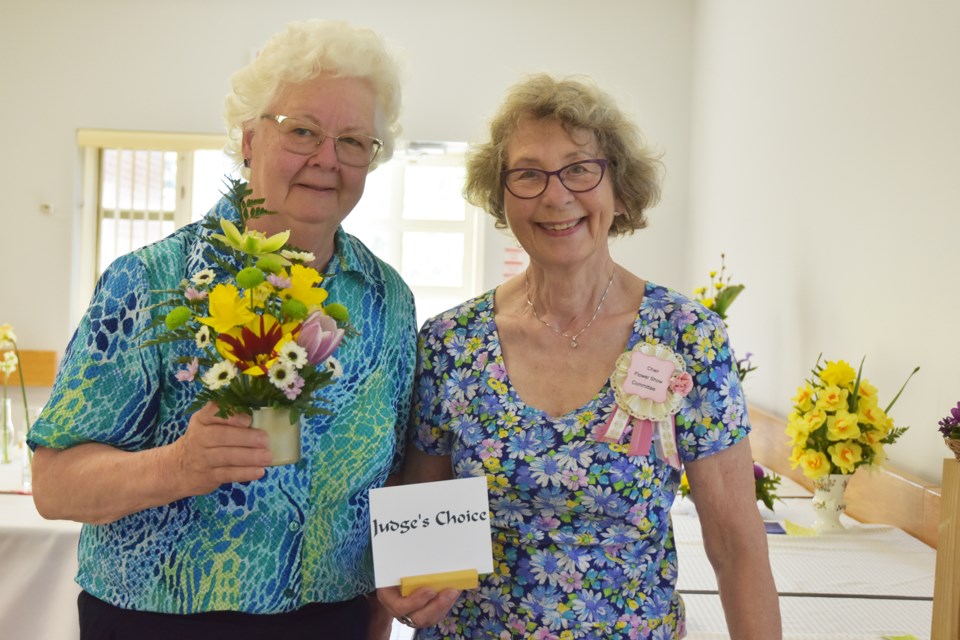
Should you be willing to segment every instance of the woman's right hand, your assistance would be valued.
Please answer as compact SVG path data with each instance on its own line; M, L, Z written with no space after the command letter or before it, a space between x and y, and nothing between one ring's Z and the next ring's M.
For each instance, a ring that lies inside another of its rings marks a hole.
M404 617L411 622L414 628L423 628L438 624L448 613L461 594L460 590L448 589L438 592L425 587L418 589L408 596L402 597L399 586L377 588L377 597L390 614L395 618L399 620Z
M268 447L268 435L262 431L250 428L251 417L244 414L232 415L225 419L218 417L216 404L209 402L190 417L186 432L170 446L171 464L185 496L207 494L226 482L245 482L258 479L264 475L266 466L272 461L272 454Z

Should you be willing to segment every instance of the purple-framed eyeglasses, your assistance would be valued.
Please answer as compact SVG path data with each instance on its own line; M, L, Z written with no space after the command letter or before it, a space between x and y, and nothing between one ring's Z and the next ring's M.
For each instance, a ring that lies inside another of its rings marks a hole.
M608 159L588 159L575 162L553 171L534 168L517 168L501 171L501 180L506 189L515 196L522 199L530 199L538 197L546 190L551 176L556 176L563 186L570 191L579 193L589 191L597 187L603 179L608 163Z

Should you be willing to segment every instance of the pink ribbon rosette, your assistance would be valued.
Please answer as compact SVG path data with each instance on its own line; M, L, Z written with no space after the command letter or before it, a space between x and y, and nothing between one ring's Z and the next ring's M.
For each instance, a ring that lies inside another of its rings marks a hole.
M692 390L693 380L686 370L682 358L665 345L642 342L618 357L610 381L618 405L609 420L595 429L593 436L595 440L608 443L621 443L628 432L632 430L628 455L645 456L649 454L651 446L655 446L657 455L676 469L681 469L675 429L675 416L679 411L682 399Z

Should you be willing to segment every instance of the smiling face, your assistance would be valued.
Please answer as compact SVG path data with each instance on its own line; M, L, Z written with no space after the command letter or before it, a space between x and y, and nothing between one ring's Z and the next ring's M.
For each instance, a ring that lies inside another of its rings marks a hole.
M257 118L243 133L243 155L250 161L250 186L254 198L265 198L264 206L279 215L260 218L265 226L293 230L292 243L305 249L324 252L328 244L331 251L333 235L337 227L359 201L364 188L368 168L347 166L338 161L333 138L326 138L312 155L302 155L281 149L278 132L278 123L270 119ZM313 122L332 137L353 132L375 137L375 94L370 84L364 79L322 75L312 80L283 87L267 112Z
M618 204L608 175L605 175L598 186L590 191L575 193L564 187L556 176L551 177L545 191L535 198L521 199L507 191L504 195L504 205L508 226L533 261L545 266L605 265L609 260L608 235ZM577 129L571 136L559 121L526 118L521 121L506 147L506 169L531 168L553 171L578 161L602 157L593 132Z

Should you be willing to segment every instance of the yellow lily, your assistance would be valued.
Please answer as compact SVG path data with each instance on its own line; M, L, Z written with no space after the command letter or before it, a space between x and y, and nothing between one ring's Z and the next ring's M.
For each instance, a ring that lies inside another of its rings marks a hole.
M281 296L286 299L292 298L298 300L312 310L322 304L328 295L325 289L313 286L322 282L322 276L314 269L300 265L293 265L290 270L290 287L281 291Z
M217 333L224 333L235 327L244 325L254 320L257 316L249 308L249 304L245 298L240 296L239 290L235 286L228 284L218 284L209 294L209 317L196 318L200 322L209 326Z
M211 237L232 248L252 256L260 256L266 254L272 254L280 250L289 239L290 231L286 230L268 237L264 233L254 230L245 230L241 233L239 229L231 222L225 219L221 219L221 228L225 234L212 234Z

